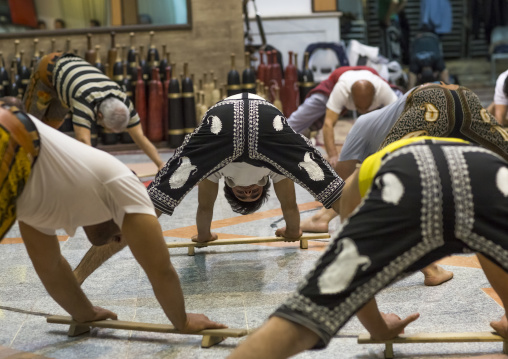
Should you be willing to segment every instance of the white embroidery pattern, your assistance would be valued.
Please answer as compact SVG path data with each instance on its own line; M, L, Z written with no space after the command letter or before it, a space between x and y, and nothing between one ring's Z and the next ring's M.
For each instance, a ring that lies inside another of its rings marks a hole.
M179 162L180 164L176 171L172 175L169 180L170 187L173 189L181 188L187 181L189 177L193 172L197 171L197 167L192 164L189 158L184 156L185 157L181 157Z
M209 116L207 122L211 125L210 130L213 134L218 135L222 129L222 122L219 117L215 116Z
M323 171L319 166L313 159L313 156L311 152L306 152L304 156L304 161L299 163L298 167L301 168L303 167L308 174L311 179L315 181L321 181L325 179L325 176Z
M279 115L278 115L274 118L273 122L273 126L276 131L282 131L283 129L283 118Z
M400 201L404 194L404 187L402 183L397 176L392 173L384 173L381 177L377 177L375 181L376 185L380 188L382 188L381 193L383 201L397 205Z
M496 175L496 184L501 193L506 197L508 196L508 169L505 167L501 167L498 171Z
M321 294L336 294L341 292L349 286L353 279L358 269L366 270L370 266L371 262L369 257L360 255L356 246L353 240L349 238L344 238L339 241L336 252L340 252L339 254L330 265L328 265L319 278L318 283L319 289Z

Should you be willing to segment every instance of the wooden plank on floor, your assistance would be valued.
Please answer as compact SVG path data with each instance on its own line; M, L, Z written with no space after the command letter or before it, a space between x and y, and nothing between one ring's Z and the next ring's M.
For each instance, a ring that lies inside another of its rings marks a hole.
M47 321L48 323L95 327L100 328L105 328L127 330L142 331L164 333L169 333L182 334L172 325L168 324L144 323L128 321L112 320L105 320L82 323L74 321L70 316L60 316L56 315L54 316L48 316ZM224 337L242 337L248 334L247 329L224 328L226 329L208 329L192 334L195 335L210 335Z
M252 244L276 242L299 242L301 249L308 249L308 240L323 239L331 237L328 233L314 233L312 234L305 234L296 240L285 240L285 238L273 236L269 237L238 238L226 239L219 240L203 243L191 242L176 242L166 243L168 248L177 248L188 247L188 256L193 256L195 253L195 248L202 248L210 246L230 245L237 244Z
M407 334L402 334L395 338L390 340L376 340L371 338L370 334L365 333L358 336L358 344L383 344L388 342L405 344L403 343L427 343L450 342L503 342L504 338L494 332L460 332L456 333L429 333Z
M389 359L394 358L393 344L400 344L423 343L440 343L473 342L503 342L503 353L507 354L508 348L508 342L501 336L494 332L460 332L458 333L429 333L407 334L402 334L393 339L387 340L376 340L371 338L370 334L366 333L359 335L358 340L358 344L385 344L384 358Z
M168 248L174 248L189 247L191 246L200 248L201 247L213 246L222 245L245 244L258 243L281 242L297 242L303 240L325 239L331 236L327 233L316 233L314 234L305 234L296 240L285 240L285 238L272 236L268 237L237 238L227 239L219 239L215 241L203 243L189 242L175 242L167 243Z

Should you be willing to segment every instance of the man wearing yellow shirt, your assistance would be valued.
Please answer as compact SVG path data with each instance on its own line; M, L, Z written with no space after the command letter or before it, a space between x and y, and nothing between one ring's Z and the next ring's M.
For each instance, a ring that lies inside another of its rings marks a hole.
M418 137L395 142L365 160L347 181L341 200L340 216L347 222L294 295L275 311L265 325L250 337L232 354L231 358L285 358L311 348L317 349L324 348L338 331L355 314L374 339L387 340L395 337L420 316L417 312L403 319L393 314L380 313L374 295L398 279L448 255L459 252L476 251L485 274L507 309L508 307L508 241L505 236L508 229L508 162L494 152L455 138ZM505 314L500 320L491 322L491 326L503 337L508 337L508 322Z

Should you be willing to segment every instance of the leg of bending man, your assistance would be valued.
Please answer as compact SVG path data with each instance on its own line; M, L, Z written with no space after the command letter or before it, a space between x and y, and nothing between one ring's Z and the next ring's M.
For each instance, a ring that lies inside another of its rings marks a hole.
M396 314L379 313L374 295L397 279L447 255L468 250L478 252L481 264L490 282L504 303L508 303L508 243L505 234L508 229L505 219L508 214L508 200L503 194L508 178L508 163L488 150L464 144L435 140L418 142L396 149L384 159L380 167L369 173L358 171L350 178L344 190L343 199L350 197L355 202L366 191L365 198L357 209L341 205L341 212L353 212L345 225L294 295L278 308L267 323L240 345L230 358L286 358L308 348L324 348L338 330L355 314L375 339L385 340L397 336L410 323L418 318L417 312L401 320ZM505 315L498 321L494 321L490 324L501 335L508 337L508 323Z

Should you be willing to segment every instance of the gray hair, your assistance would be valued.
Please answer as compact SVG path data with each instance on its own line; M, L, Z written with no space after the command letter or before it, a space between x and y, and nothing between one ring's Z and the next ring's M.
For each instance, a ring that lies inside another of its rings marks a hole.
M120 132L124 131L128 124L130 117L129 109L127 107L123 102L116 98L110 97L102 101L99 107L99 111L102 113L104 126L111 130L115 132Z

